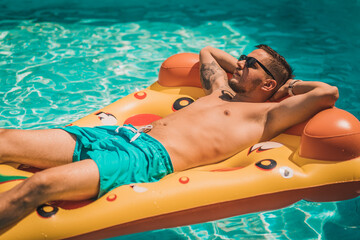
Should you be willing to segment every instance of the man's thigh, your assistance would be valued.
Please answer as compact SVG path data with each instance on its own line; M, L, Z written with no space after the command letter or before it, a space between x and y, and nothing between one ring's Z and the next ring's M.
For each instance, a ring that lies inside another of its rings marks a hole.
M72 158L76 143L76 137L63 130L59 129L32 130L4 129L0 129L0 152L1 162L11 161L29 165L40 168L47 168L66 164L72 162Z
M46 201L61 200L81 200L93 198L98 196L100 182L100 178L98 168L95 162L90 159L80 161L44 170L40 173L42 176L41 178L48 182L49 184L46 191Z

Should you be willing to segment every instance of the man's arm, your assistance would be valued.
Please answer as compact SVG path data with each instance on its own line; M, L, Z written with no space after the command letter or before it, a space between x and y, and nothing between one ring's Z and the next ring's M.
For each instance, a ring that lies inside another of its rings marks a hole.
M269 139L279 134L288 128L299 123L306 121L317 113L327 108L333 107L339 96L337 87L331 86L325 83L321 82L298 81L293 86L292 91L295 96L290 97L278 103L274 103L270 108L268 114L264 132L262 139ZM289 86L294 79L290 79L285 85L280 88L277 94L279 95L284 95L283 93L288 91Z
M204 89L206 94L210 94L215 90L223 87L227 90L229 90L227 80L228 80L226 72L233 73L236 68L237 59L225 52L221 50L208 46L200 50L200 78Z

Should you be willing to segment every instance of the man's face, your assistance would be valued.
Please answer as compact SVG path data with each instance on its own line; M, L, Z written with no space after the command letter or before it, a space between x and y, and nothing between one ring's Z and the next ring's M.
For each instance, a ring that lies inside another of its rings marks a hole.
M233 74L233 76L228 82L230 86L234 92L242 94L254 91L257 87L261 86L262 81L269 77L262 67L260 66L258 62L254 61L253 60L253 64L246 64L246 60L241 60L237 62L237 67ZM263 50L261 49L257 49L246 56L248 57L252 57L264 65L264 67L268 68L266 64L270 56Z

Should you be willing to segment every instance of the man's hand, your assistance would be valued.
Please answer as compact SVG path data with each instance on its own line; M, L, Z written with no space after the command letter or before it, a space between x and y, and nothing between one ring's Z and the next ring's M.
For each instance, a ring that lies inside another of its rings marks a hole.
M293 88L296 83L297 82L302 80L299 80L289 79L284 85L279 88L277 92L269 99L272 102L276 102L280 101L289 96L289 87ZM291 88L291 92L292 90Z

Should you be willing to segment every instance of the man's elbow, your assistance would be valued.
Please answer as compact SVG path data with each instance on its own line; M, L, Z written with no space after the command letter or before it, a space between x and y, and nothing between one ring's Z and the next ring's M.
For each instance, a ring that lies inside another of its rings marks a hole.
M212 53L211 52L212 47L210 46L205 46L207 47L202 48L199 53L200 58L200 60L202 56L205 56Z
M211 46L207 46L203 48L199 51L202 52L200 51L205 51L209 52L214 48Z
M205 46L207 47L203 47L200 51L200 54L203 52L209 51L210 46Z
M339 92L337 87L335 86L328 86L325 91L325 88L323 94L325 100L324 102L327 107L332 107L336 104L335 103L339 97Z
M336 101L338 100L339 96L339 91L337 87L335 86L331 86L330 93L329 92L332 103L332 106L334 106Z

